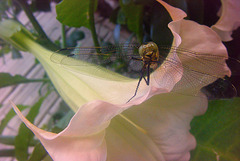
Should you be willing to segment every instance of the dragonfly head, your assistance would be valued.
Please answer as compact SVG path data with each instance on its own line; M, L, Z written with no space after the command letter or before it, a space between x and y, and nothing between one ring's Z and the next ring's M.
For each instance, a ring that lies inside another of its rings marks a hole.
M149 59L149 61L157 61L159 57L159 53L157 44L153 42L149 42L149 43L141 45L139 48L139 54L145 61L145 59Z

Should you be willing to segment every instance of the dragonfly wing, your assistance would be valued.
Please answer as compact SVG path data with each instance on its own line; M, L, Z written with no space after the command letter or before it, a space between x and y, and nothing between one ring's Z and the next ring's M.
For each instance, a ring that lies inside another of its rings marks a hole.
M62 49L57 51L51 55L51 60L52 62L64 65L70 66L101 65L108 64L108 63L116 61L117 59L121 59L129 61L129 55L137 55L135 54L138 50L139 45L135 44L133 45L117 45L98 47L73 47Z
M102 63L110 61L110 59L111 55L109 54L102 53L100 48L65 48L67 49L62 49L57 51L51 55L51 61L56 63L68 66L78 66L95 65L93 64L98 65L102 62Z
M176 53L178 56L180 60L176 60L170 57L162 58L161 57L162 60L160 61L164 61L163 65L166 66L162 69L167 69L169 68L175 71L180 74L182 74L182 68L183 70L183 74L181 79L174 87L173 92L178 92L183 90L188 91L187 95L196 95L199 90L203 87L215 81L220 78L223 78L227 73L228 75L227 71L223 72L225 67L224 68L223 62L224 64L227 58L227 57L201 53L194 52L184 49L174 47L166 48L160 48L160 54L163 53L167 55L169 53ZM170 75L169 75L170 79L175 77Z
M176 53L178 56L183 65L183 68L187 70L187 69L195 71L200 73L207 74L213 76L222 78L223 77L227 74L226 69L224 65L223 64L227 62L225 61L229 58L226 56L224 56L214 55L210 53L200 53L177 47L166 47L164 48L160 48L163 53L172 53ZM170 62L171 63L175 63L175 60L172 59L167 57L166 60ZM223 73L224 70L226 73ZM217 75L215 74L220 73Z

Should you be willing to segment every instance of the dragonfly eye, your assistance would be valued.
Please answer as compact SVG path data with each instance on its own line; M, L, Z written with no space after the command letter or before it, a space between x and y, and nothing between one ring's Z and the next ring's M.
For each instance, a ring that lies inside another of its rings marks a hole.
M153 53L157 53L158 52L158 48L157 44L153 42L149 42L149 43L145 45L141 45L139 48L139 54L142 58L143 57L148 53L150 52Z
M152 42L150 42L146 45L148 45L151 50L151 51L156 52L158 51L158 47L156 43Z

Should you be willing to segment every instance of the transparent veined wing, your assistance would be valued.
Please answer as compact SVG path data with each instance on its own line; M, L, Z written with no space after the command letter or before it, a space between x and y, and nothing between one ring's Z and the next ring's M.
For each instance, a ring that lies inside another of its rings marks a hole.
M226 67L223 65L228 58L227 56L214 55L210 53L201 53L182 48L171 46L158 46L159 52L160 57L157 63L159 67L162 63L167 67L171 68L177 72L182 72L180 68L183 68L183 75L181 81L174 87L173 91L180 91L183 89L191 89L191 91L196 91L220 78L224 78L225 75L229 75L226 70ZM57 51L51 55L51 59L53 62L68 66L83 66L90 65L103 66L109 69L113 69L114 71L133 78L138 78L140 74L144 62L138 61L141 57L139 55L138 50L141 44L121 44L119 45L112 45L100 47L75 47L62 49ZM170 54L176 54L180 59L174 59L167 56ZM158 74L154 74L154 80L158 81ZM232 59L232 61L239 63L237 60ZM172 76L169 73L170 81ZM232 83L226 82L230 85ZM196 93L190 93L192 95ZM235 88L232 86L233 90ZM161 84L161 82L157 83Z
M227 69L225 64L227 59L230 63L234 63L240 66L239 60L238 60L224 56L214 55L210 53L201 53L192 51L187 49L177 47L159 46L159 52L167 55L170 53L176 53L180 60L176 60L168 57L161 59L165 59L164 66L169 66L175 70L181 72L181 66L183 69L183 75L181 81L174 86L173 92L177 92L184 89L189 91L189 95L197 95L196 91L198 91L203 87L208 85L220 78L226 83L216 84L218 89L228 88L233 94L231 95L236 95L236 91L235 87L231 83L231 82L224 78L227 74L229 76L232 74Z
M62 64L63 65L72 66L93 65L103 65L112 62L116 61L117 59L121 59L126 61L130 61L130 56L139 56L138 53L139 44L135 44L127 45L122 44L118 45L111 45L100 47L73 47L61 49L57 51L51 55L51 60L56 63ZM82 63L82 62L75 61L73 60L78 60L86 62L89 62L86 64ZM64 57L63 57L59 55L64 55Z

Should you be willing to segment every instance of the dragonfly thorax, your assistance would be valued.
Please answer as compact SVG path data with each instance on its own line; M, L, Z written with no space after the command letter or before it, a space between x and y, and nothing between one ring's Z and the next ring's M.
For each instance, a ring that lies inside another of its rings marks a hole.
M158 46L153 42L149 42L149 43L142 45L139 47L139 55L140 55L142 60L144 64L148 64L152 65L149 67L154 68L155 66L155 65L159 60L159 53Z

